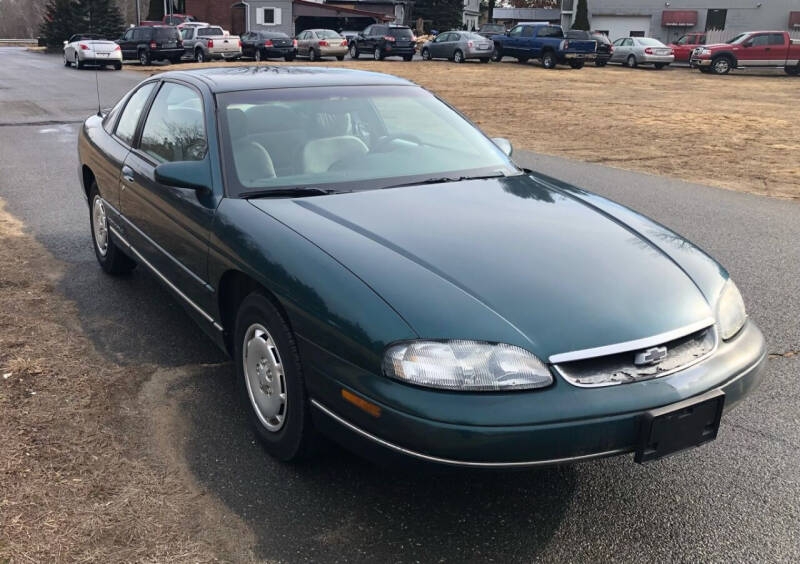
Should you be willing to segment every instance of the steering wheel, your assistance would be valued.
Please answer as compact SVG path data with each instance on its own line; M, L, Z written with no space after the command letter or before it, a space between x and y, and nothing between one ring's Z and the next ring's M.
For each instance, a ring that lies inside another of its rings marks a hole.
M412 134L397 134L395 135L388 135L378 138L371 148L371 152L384 152L388 150L391 143L396 140L406 141L417 145L421 145L423 144L420 138Z

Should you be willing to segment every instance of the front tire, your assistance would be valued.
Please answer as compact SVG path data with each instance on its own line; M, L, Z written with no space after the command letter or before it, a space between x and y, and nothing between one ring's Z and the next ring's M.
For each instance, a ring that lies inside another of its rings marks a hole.
M429 49L425 48L421 51L421 55L422 59L426 61L430 61L431 57Z
M795 66L787 66L783 69L787 75L794 76L800 76L800 64L799 64Z
M250 419L266 450L275 457L283 461L300 460L308 455L315 438L297 345L288 325L270 299L260 292L254 292L245 298L238 310L235 325L234 338L235 348L234 355L240 391Z
M630 55L626 60L626 65L630 68L636 68L638 65L638 63L635 56L634 55Z
M195 56L194 58L195 62L199 63L203 63L206 61L206 57L204 51L201 49L197 49L195 52Z
M139 52L139 61L142 66L147 66L151 64L150 56L148 52L144 50L143 50Z
M113 236L108 227L107 209L106 205L100 196L96 182L92 182L89 198L90 206L90 224L94 251L99 264L105 272L114 275L119 275L128 273L136 266L135 262L121 251L114 241Z
M728 57L722 56L712 61L711 68L713 73L719 75L724 75L729 73L733 66L732 60Z

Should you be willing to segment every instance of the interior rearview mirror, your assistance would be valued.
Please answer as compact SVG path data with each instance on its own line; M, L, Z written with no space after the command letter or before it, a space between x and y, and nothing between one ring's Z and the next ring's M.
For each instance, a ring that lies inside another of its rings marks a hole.
M168 162L157 166L154 171L155 181L161 184L174 187L192 189L199 191L206 191L211 189L211 180L210 169L206 159L201 161L184 161Z
M497 137L491 139L506 155L510 157L512 155L513 149L512 143L506 138Z

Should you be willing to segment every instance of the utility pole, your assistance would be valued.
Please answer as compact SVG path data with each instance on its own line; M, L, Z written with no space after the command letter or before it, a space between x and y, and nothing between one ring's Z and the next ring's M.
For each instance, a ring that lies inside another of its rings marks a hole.
M140 25L141 21L140 8L140 0L136 0L135 3L135 8L136 26Z

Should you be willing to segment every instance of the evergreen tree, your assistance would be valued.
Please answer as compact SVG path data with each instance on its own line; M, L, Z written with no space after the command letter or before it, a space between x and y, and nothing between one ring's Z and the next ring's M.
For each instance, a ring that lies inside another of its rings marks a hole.
M590 25L589 21L588 14L587 0L578 0L578 2L575 20L572 25L572 29L579 30L590 30Z
M122 35L125 26L124 21L115 0L76 0L77 4L77 12L83 23L83 28L80 32L97 34L108 39L115 39Z
M73 34L79 32L80 21L76 4L74 0L49 0L45 8L44 18L40 28L40 32L45 41L47 46L54 47L59 46Z
M417 0L414 5L414 16L431 22L431 29L442 31L461 28L463 23L462 11L463 9L463 0Z

